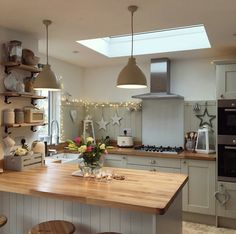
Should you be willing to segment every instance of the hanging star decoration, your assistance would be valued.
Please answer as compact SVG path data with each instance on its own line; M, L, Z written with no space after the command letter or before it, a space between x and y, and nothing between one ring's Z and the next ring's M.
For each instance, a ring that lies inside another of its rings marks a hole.
M112 120L112 124L115 125L115 124L120 125L120 121L122 118L123 117L119 117L116 112L115 115L111 118Z
M96 122L99 126L99 129L98 130L104 129L106 132L106 126L110 123L106 121L103 119L103 116L102 119L100 121Z
M216 116L214 115L210 115L208 112L208 110L206 106L204 112L202 115L196 115L197 118L201 120L200 125L199 123L199 127L201 127L205 125L207 125L212 128L213 126L212 124L212 120L216 118Z

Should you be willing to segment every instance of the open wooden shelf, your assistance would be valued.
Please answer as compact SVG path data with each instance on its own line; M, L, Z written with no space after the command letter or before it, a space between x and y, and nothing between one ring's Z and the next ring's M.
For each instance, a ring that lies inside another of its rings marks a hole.
M35 95L34 93L30 93L24 92L25 93L12 92L8 91L10 92L4 92L0 93L1 96L5 96L5 100L3 101L7 104L8 104L12 103L7 100L12 97L26 98L30 98L31 100L31 104L34 105L35 105L35 100L40 99L46 99L46 97L44 96Z
M36 132L35 127L39 126L43 126L47 125L47 123L40 122L36 123L30 123L14 124L5 124L1 125L5 128L5 133L10 134L12 133L7 130L10 128L14 128L27 127L31 127L31 130L34 132Z
M12 62L5 62L1 64L4 66L5 66L6 70L4 71L8 73L11 69L18 69L28 71L32 73L37 73L41 72L41 69L37 68L33 66L21 64L22 63Z

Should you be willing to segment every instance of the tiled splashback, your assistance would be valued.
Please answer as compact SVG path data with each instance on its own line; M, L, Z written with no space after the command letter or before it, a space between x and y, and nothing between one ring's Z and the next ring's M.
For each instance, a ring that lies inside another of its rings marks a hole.
M105 138L107 136L115 140L118 135L123 134L123 129L131 129L131 133L135 140L141 141L142 137L142 130L141 126L142 120L142 115L141 110L130 110L130 108L124 107L115 107L103 106L105 107L97 106L99 107L91 106L86 108L82 105L77 103L69 102L62 102L61 108L62 110L61 116L62 140L68 139L72 139L77 136L82 134L83 130L83 126L82 121L85 117L89 115L92 119L94 123L95 135L97 139ZM204 112L206 106L209 114L210 115L216 115L216 101L196 101L189 101L184 103L184 133L191 131L195 131L199 128L200 120L195 115L197 114L201 116ZM102 129L99 130L99 125L96 123L101 120L102 116L105 122L106 121L110 123L106 126L106 130ZM115 114L123 119L120 120L120 125L113 124L112 119L115 115ZM195 112L193 109L196 103L198 103L200 108L200 112ZM71 110L77 114L76 118L73 123L71 115ZM214 132L216 128L216 118L212 121L213 127Z

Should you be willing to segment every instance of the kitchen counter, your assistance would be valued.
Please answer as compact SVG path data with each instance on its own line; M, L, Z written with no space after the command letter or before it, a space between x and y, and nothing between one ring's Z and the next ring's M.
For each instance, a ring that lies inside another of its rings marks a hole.
M125 175L125 180L111 180L110 182L98 181L92 178L87 178L72 176L71 173L79 168L75 165L55 164L50 165L36 168L21 172L7 171L0 175L0 212L9 217L9 221L4 228L4 233L19 234L28 233L28 230L35 224L42 221L52 219L61 219L72 221L76 227L76 234L81 233L97 233L103 231L117 231L126 234L130 234L144 233L161 234L163 233L182 234L182 189L188 179L186 175L166 173L114 168L116 174Z
M157 152L149 152L138 150L133 149L135 148L123 148L115 147L111 149L108 149L108 153L111 154L128 155L132 156L153 157L167 158L186 159L200 160L215 161L216 159L216 154L210 154L194 153L190 151L184 151L178 154L159 153Z
M72 176L71 173L79 168L75 165L66 165L60 164L56 165L50 164L47 166L33 169L21 172L7 171L0 175L0 191L17 193L29 195L33 195L67 199L77 200L83 203L136 210L159 214L164 214L174 199L181 190L187 180L187 176L180 174L175 175L166 173L156 173L144 171L114 168L115 172L125 176L125 180L121 181L113 179L110 183L105 183L86 178Z

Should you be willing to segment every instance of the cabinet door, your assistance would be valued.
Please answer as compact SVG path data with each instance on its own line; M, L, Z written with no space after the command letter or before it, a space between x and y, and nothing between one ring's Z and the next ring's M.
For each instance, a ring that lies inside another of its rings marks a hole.
M181 172L188 175L189 179L183 190L183 210L186 211L211 215L215 215L215 201L214 197L215 189L215 177L216 179L215 172L215 162L211 161L191 160L182 160Z
M236 183L224 182L218 182L218 191L219 193L217 203L217 215L219 216L232 218L236 218Z
M235 99L236 97L236 64L230 64L228 65L216 65L216 81L217 99L225 98L228 99Z
M107 154L106 156L105 154L104 162L104 166L109 167L116 167L121 168L125 167L126 161L126 156L113 154Z

